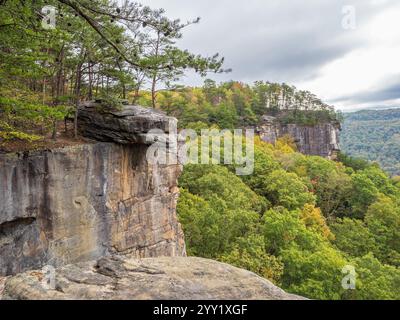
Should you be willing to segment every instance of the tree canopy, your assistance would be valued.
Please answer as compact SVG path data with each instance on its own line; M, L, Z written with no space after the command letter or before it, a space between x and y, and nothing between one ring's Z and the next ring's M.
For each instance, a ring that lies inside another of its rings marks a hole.
M189 254L216 259L247 269L267 278L288 291L314 299L400 299L398 287L400 274L399 265L399 210L400 189L397 183L374 164L355 170L340 163L313 156L307 156L297 153L288 139L281 139L275 146L256 140L255 151L255 174L238 178L230 166L208 165L187 165L180 180L182 191L178 204L178 215L186 235ZM353 266L356 272L356 290L347 290L341 285L345 275L342 271L345 266Z
M164 86L173 87L175 83L186 71L191 69L203 76L210 72L223 72L228 70L222 69L223 59L217 54L205 57L177 48L176 41L182 37L185 27L200 22L199 18L184 22L168 19L163 9L153 9L133 1L120 2L108 0L5 0L0 3L0 88L1 103L4 109L0 112L2 135L1 140L17 137L32 140L43 134L42 126L27 126L41 116L47 127L51 127L55 139L57 135L57 122L67 116L75 113L75 137L76 134L77 107L81 101L96 99L117 99L126 100L130 92L134 92L131 102L136 102L139 90L150 84L154 106L158 90ZM27 121L17 121L11 124L10 115L15 112L21 115L19 106L26 103L24 109L33 104L32 113L26 114ZM49 17L50 13L55 15L53 21Z

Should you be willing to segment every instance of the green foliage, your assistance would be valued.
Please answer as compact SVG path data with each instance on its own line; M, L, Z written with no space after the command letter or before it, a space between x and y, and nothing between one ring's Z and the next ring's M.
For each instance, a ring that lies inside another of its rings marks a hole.
M223 225L221 218L208 202L200 197L192 194L188 190L182 189L177 209L180 222L182 223L186 241L187 251L189 255L212 258L222 250L220 248L225 246L223 239L223 230L220 229Z
M371 254L354 259L353 264L355 265L357 274L357 290L347 293L347 299L368 300L399 300L400 296L400 269L393 266L383 264Z
M301 217L301 213L299 210L291 211L281 207L268 210L264 215L263 220L263 233L268 251L276 255L280 256L283 250L289 249L293 245L297 246L305 250L313 251L316 250L323 239L320 235L307 228Z
M393 196L396 198L398 195L399 189L394 186L393 182L385 172L384 172L375 164L363 170L362 173L372 181L376 188L378 188L380 192L388 196Z
M0 96L0 139L7 140L22 140L30 142L37 141L43 138L39 135L35 133L34 128L40 128L42 133L50 130L52 127L55 121L63 120L69 111L69 108L64 106L49 106L27 101L27 102L15 99Z
M256 273L265 278L270 280L276 284L280 284L280 280L283 273L283 265L279 258L269 254L266 252L264 240L263 236L255 234L250 236L247 238L239 238L233 246L230 252L221 256L220 259L221 261Z
M15 140L21 140L31 142L38 141L42 139L42 137L36 135L28 134L18 131L9 131L0 125L0 141L2 140L6 141Z
M338 219L330 225L332 231L335 235L335 239L333 243L342 251L353 257L361 257L371 252L377 252L377 247L376 242L374 236L367 226L362 220L345 218L343 219Z
M274 146L256 140L255 153L255 174L237 178L231 166L187 165L179 182L183 188L178 205L178 214L186 235L188 253L218 260L252 271L271 280L290 292L316 299L399 299L399 247L400 213L398 197L399 186L377 167L370 165L353 169L339 163L317 157L307 156L294 152L290 140L282 140ZM342 288L343 268L347 264L356 268L356 290L346 290ZM215 87L208 83L208 96L216 95ZM204 123L196 123L193 127L204 128Z
M377 198L379 193L378 189L370 179L362 171L357 173L356 173L351 176L352 182L352 190L350 198L351 211L347 213L347 215L356 218L364 218L368 208Z
M321 233L321 228L317 233L315 229L315 224L306 225L307 220L304 220L304 215L299 211L289 211L283 208L275 208L277 209L267 211L264 216L264 234L266 245L270 252L280 257L284 266L284 273L282 279L282 285L291 292L317 299L340 299L343 292L340 281L343 276L340 271L347 263L339 251L332 247L326 238L326 233Z
M82 100L93 100L93 97L102 97L101 111L107 108L117 110L121 108L120 99L125 101L132 96L132 102L149 102L139 97L140 89L150 81L152 92L149 105L155 106L157 91L163 86L169 88L176 87L175 83L190 69L203 76L210 72L219 73L229 71L222 68L224 60L217 54L205 57L178 48L175 43L183 37L182 33L185 27L199 22L199 18L183 23L178 19L168 19L163 9L153 9L133 1L128 1L123 5L111 0L94 0L89 2L81 0L35 0L17 1L0 1L0 88L7 86L11 89L9 94L1 96L14 98L15 102L25 106L26 116L15 119L4 117L3 121L16 128L2 133L2 139L21 138L25 140L34 139L33 131L40 131L45 137L47 128L47 119L52 119L52 138L57 138L57 123L60 119L62 111L60 105L74 105L76 110ZM57 9L57 19L53 28L44 28L42 24L47 16L40 11L46 6L51 6ZM36 95L35 99L25 99L13 96L17 88ZM37 122L31 120L39 115L43 117ZM177 107L177 103L173 102L171 107ZM18 121L18 125L14 125L13 121ZM24 121L24 127L18 126Z
M346 265L346 261L339 252L327 244L321 244L318 249L312 251L293 246L283 251L281 257L284 266L283 285L291 292L315 299L323 299L336 300L341 299L345 291L342 287L341 282L343 275L341 272L342 268Z
M227 252L237 239L245 237L255 229L260 218L260 214L266 206L265 200L258 196L252 191L236 176L226 168L218 166L202 166L188 165L179 181L183 189L178 205L178 213L187 238L188 252L198 255L211 258L217 258ZM214 230L209 232L206 230Z
M371 165L368 161L360 158L351 157L351 156L344 154L346 153L339 152L338 157L338 161L342 163L347 167L351 168L356 171L365 169Z
M301 92L301 98L299 93L293 86L289 91L286 84L257 82L253 85L233 81L217 84L213 80L206 79L202 88L179 88L171 90L162 90L157 93L157 107L165 111L169 114L179 118L181 127L185 128L189 122L201 121L209 125L216 125L221 128L228 129L247 126L254 126L259 124L261 116L267 114L274 115L283 123L295 123L305 125L312 125L323 122L339 122L342 118L335 112L332 107L324 104L309 92ZM142 92L141 96L148 96L149 92Z
M365 219L367 225L374 237L379 249L376 255L383 262L400 267L400 207L391 199L384 196L380 196L377 201L370 206L367 212Z
M318 124L322 122L340 122L342 117L332 109L324 109L322 110L308 110L306 111L302 110L286 111L283 113L279 114L278 119L282 124L295 124L307 126L313 126Z
M392 175L400 175L400 109L392 109L390 110L368 110L345 114L345 119L341 136L341 146L344 152L351 156L364 159L373 162L378 162L385 171Z
M254 170L254 174L247 176L242 177L243 181L253 190L258 194L267 198L268 195L265 189L266 185L265 180L269 175L273 171L279 169L279 164L274 158L272 153L266 150L262 150L260 147L256 146L254 155L255 157Z
M282 206L291 210L298 208L302 208L305 204L309 203L314 204L316 199L314 195L310 193L307 187L296 174L287 172L284 170L280 169L271 172L267 177L266 175L264 182L265 186L264 191L267 195L267 199L270 200L273 205Z
M181 186L189 190L194 194L199 195L208 200L212 200L216 203L220 201L224 202L228 209L237 209L252 210L258 212L262 212L266 204L265 200L260 197L249 188L244 185L240 178L229 172L227 168L218 166L211 166L203 165L199 166L191 165L186 167L181 180Z

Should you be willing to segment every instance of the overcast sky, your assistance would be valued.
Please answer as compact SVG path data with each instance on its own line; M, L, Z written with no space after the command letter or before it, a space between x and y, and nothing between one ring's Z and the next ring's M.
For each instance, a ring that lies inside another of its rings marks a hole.
M201 23L186 28L183 39L177 43L181 48L205 55L211 55L217 52L226 58L225 67L234 69L230 74L212 75L208 77L218 81L235 80L251 83L257 80L284 82L311 91L328 103L334 104L337 108L345 110L369 107L400 106L400 0L394 0L200 0L143 0L138 1L153 8L164 8L169 18L179 18L186 20L201 16ZM200 85L203 80L195 75L190 74L183 80L186 85ZM355 28L352 28L351 12L346 6L355 8Z

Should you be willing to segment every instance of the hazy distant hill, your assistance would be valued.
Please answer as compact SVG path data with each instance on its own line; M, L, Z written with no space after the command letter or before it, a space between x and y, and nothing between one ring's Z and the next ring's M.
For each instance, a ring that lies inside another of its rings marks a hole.
M341 146L343 151L348 154L356 157L360 157L369 160L379 162L386 171L393 175L400 175L400 109L390 109L386 110L366 110L345 114L345 120L341 137Z

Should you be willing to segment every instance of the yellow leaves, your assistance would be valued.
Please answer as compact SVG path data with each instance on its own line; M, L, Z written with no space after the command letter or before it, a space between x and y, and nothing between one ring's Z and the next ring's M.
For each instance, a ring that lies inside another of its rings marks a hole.
M330 240L334 240L334 235L329 228L326 223L326 221L322 214L320 209L311 204L306 204L303 209L301 213L301 219L308 229L318 233L326 239Z
M190 102L194 104L196 104L200 102L205 100L205 97L202 89L200 88L192 88L191 91L191 97Z
M297 148L297 147L292 137L288 135L284 135L276 141L275 148L283 153L292 153L296 152Z
M43 139L44 138L36 135L30 134L25 133L21 131L8 131L10 132L4 131L0 131L0 140L2 139L6 141L13 140L20 140L24 141L33 142L38 141Z
M392 179L395 184L400 184L400 176L394 176Z
M268 154L272 154L270 153L274 150L274 146L271 144L265 142L261 140L259 136L255 136L254 139L254 143L256 147L257 148L262 151L267 153Z
M140 91L139 93L139 97L137 101L137 104L144 106L150 107L152 102L151 93L148 91Z
M278 153L286 154L290 154L294 153L294 151L289 145L285 144L283 144L278 141L276 144L275 148Z
M307 177L308 172L307 167L303 165L299 165L299 166L295 168L295 173L300 177Z
M262 141L259 136L255 137L254 141L256 146L257 146L261 149L268 152L273 151L277 157L278 156L284 154L293 154L295 153L297 148L296 145L291 137L285 135L277 140L275 144L275 145Z

